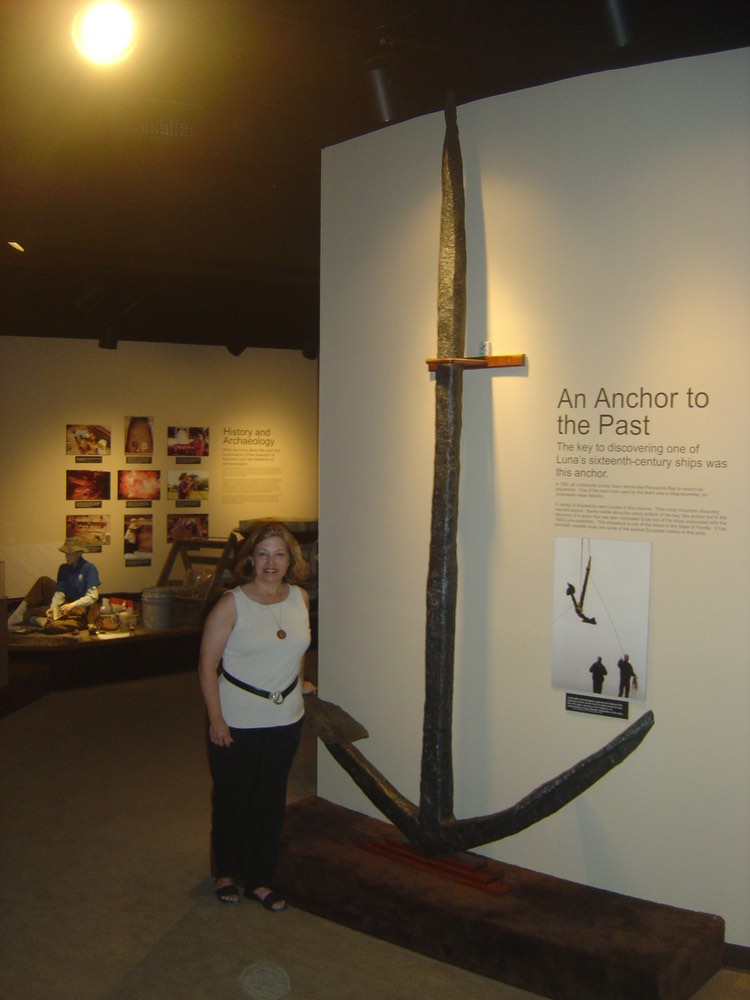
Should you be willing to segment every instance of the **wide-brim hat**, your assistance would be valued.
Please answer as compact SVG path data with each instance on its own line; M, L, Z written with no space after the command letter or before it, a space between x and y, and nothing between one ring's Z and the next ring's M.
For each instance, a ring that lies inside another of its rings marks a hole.
M72 537L65 540L59 551L65 553L80 552L84 552L88 551L88 546L78 538Z

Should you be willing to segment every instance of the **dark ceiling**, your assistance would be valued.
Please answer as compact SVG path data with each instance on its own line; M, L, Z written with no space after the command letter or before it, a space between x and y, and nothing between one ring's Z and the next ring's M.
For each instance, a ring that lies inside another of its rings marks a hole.
M396 121L440 110L450 89L460 103L585 73L750 45L750 4L745 0L287 0L131 0L141 24L139 42L130 61L104 71L84 64L70 43L70 24L79 4L60 0L0 0L0 225L0 314L3 334L226 345L236 355L247 346L297 349L314 358L318 342L319 202L320 154L324 147L380 128L366 67L379 58L396 77ZM10 239L24 245L24 254L6 247Z

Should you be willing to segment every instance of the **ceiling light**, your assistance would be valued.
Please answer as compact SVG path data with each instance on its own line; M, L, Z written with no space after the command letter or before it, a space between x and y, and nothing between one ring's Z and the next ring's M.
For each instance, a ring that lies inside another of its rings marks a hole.
M92 4L78 12L73 23L72 36L77 49L85 58L99 65L111 65L121 62L130 56L135 48L136 35L134 19L125 4L114 2L99 2Z
M25 252L25 248L17 242L13 241L8 241L8 246L20 252Z
M368 61L366 67L371 99L376 120L379 124L387 124L398 117L398 85L395 55L391 44L385 39L381 39L379 43L379 49L376 55Z
M624 47L630 43L631 39L631 35L626 15L623 6L622 0L605 0L605 8L614 43L619 48Z

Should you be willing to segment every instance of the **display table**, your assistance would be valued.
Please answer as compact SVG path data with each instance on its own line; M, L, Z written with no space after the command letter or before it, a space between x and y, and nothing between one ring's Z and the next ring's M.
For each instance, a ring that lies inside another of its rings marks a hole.
M201 627L186 626L160 630L138 626L133 634L112 632L93 637L82 632L77 635L48 635L42 632L10 633L8 643L9 683L0 690L0 715L4 715L51 691L153 676L197 669Z

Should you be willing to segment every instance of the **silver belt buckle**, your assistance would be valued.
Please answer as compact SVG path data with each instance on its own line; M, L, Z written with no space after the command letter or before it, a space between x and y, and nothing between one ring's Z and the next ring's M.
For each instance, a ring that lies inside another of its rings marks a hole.
M278 705L282 704L284 700L284 695L280 692L276 691L270 695L270 699L274 704Z

